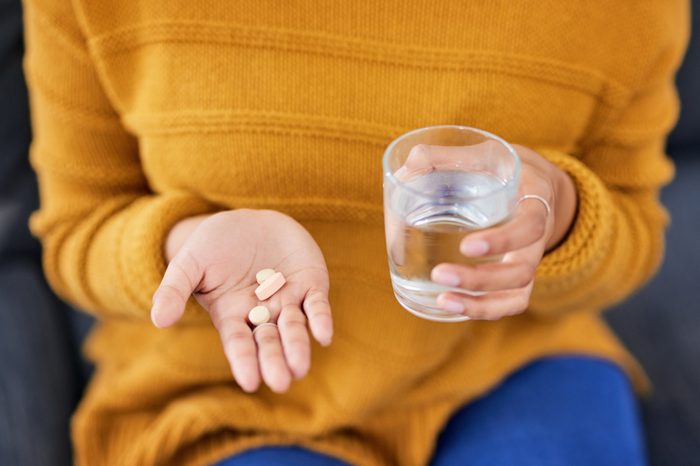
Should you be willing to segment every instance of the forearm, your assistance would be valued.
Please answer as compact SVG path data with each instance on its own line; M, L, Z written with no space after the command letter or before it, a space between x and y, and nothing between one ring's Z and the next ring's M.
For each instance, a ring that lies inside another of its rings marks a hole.
M603 309L626 297L651 277L661 261L663 250L663 235L667 220L664 210L656 198L656 189L647 189L635 191L623 191L606 186L598 176L578 160L566 154L544 150L543 155L569 173L578 193L578 205L572 226L562 242L546 254L538 269L531 301L531 311L539 315L553 315L579 310Z
M25 31L28 38L25 71L29 89L34 139L31 152L32 163L39 176L40 208L31 218L31 231L42 240L44 268L49 281L58 294L78 307L102 317L148 319L152 295L157 287L165 269L164 246L167 232L181 219L214 211L214 207L200 197L187 191L152 192L141 163L138 140L122 126L121 118L105 93L70 2L43 2L27 1L25 5ZM60 27L52 22L61 17Z
M44 268L50 283L60 296L78 307L101 317L127 317L148 318L152 294L157 287L166 265L163 249L167 233L178 220L213 209L208 203L187 193L167 193L169 194L103 199L89 212L76 211L73 215L60 214L44 206L33 218L31 224L33 232L41 238L44 245ZM60 198L66 195L58 190L44 193Z
M545 249L547 251L554 249L564 240L572 225L575 217L577 206L577 194L575 185L569 174L553 165L552 166L550 175L553 182L553 187L555 203L552 207L552 214L554 217L554 224L553 231L546 244Z

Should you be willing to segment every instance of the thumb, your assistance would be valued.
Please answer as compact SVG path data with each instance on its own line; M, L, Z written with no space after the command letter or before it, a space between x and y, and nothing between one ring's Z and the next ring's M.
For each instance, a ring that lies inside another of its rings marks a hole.
M151 319L154 325L160 329L174 325L184 314L186 304L189 298L196 290L203 277L203 269L188 251L181 250L170 262L159 286L152 298Z

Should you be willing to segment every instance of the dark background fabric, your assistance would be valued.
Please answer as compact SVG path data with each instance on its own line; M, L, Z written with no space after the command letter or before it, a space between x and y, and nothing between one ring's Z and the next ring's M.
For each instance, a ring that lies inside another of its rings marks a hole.
M0 0L0 465L69 465L72 458L68 433L68 420L79 393L79 380L75 371L76 354L66 323L66 307L55 298L48 288L42 274L39 245L29 234L26 227L27 217L37 204L36 180L28 165L27 152L30 139L27 98L21 67L22 54L20 1Z
M693 10L692 25L693 35L683 64L677 78L677 83L681 97L681 117L676 127L669 138L669 149L676 160L688 160L694 157L697 161L700 145L700 36L700 0L692 1Z
M26 225L29 214L37 207L36 181L28 162L27 152L30 139L27 97L21 67L22 53L20 0L0 0L0 465L33 466L62 466L72 464L68 432L69 416L90 373L90 367L80 357L78 349L91 324L91 320L62 303L48 289L41 272L39 245L30 235ZM668 235L666 260L660 272L647 288L606 314L609 323L647 369L655 388L652 396L641 403L652 466L700 466L700 308L697 298L700 245L697 239L700 228L700 38L694 37L678 80L683 107L680 123L669 139L669 150L677 165L677 179L663 193L663 200L672 214L672 225ZM700 24L700 16L695 8L694 29Z
M671 226L666 239L667 248L665 261L660 271L647 287L618 307L606 313L607 321L645 367L654 385L653 396L642 404L648 443L654 465L700 465L700 302L697 294L700 287L700 34L694 34L683 65L677 79L682 105L680 121L669 139L669 151L676 163L677 172L674 182L662 192L662 200L671 213ZM693 32L700 32L700 10L695 8L693 20ZM700 7L700 1L695 1L695 6Z

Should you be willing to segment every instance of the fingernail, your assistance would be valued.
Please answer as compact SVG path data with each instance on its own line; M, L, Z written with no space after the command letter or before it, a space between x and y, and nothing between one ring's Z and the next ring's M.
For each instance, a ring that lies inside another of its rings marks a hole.
M333 336L333 332L332 330L326 334L324 339L323 337L320 342L322 345L323 346L329 346L332 342Z
M160 327L157 322L157 309L154 305L151 310L151 318L152 322L155 327L160 328Z
M459 301L439 296L438 299L438 303L442 309L448 312L463 313L465 308L463 304Z
M460 249L464 255L474 257L481 256L487 253L489 249L489 245L486 241L482 240L469 240L462 243Z
M438 268L434 268L432 272L432 280L437 283L449 286L455 287L459 285L460 281L459 277L455 274L446 270Z
M328 338L323 338L318 340L320 344L324 347L330 346L330 345L332 342L332 337L326 337Z

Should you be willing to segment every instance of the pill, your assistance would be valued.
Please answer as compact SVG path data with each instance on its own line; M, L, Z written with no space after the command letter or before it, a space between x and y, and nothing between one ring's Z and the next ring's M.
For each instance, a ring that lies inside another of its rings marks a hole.
M266 300L276 292L284 285L286 281L282 273L278 272L275 272L256 288L255 293L259 300Z
M258 284L262 284L264 281L275 273L275 270L270 268L266 268L261 270L257 272L255 277Z
M248 315L248 319L250 323L256 326L269 322L271 316L267 306L259 305L254 307L249 311Z

